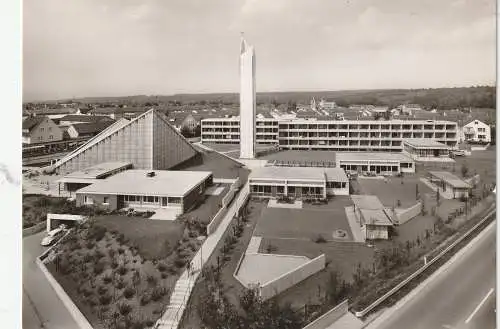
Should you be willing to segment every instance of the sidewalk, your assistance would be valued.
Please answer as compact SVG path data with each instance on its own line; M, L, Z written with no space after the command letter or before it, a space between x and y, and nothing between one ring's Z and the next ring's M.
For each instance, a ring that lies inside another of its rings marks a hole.
M232 220L234 216L241 206L244 200L249 193L249 186L247 182L242 188L236 199L228 210L224 218L215 232L209 235L191 261L191 276L186 269L177 282L173 292L170 298L170 302L161 318L157 322L154 328L161 329L174 329L178 328L181 319L195 282L203 267L215 249L219 241L222 237Z

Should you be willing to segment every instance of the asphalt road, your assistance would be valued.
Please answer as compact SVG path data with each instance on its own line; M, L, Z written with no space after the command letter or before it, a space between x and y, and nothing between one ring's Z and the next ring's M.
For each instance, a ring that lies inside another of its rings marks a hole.
M414 296L401 305L399 309L388 310L389 317L380 316L383 320L377 319L366 328L389 329L399 329L403 328L420 329L440 328L447 329L490 329L495 328L496 314L496 246L495 239L496 223L489 226L487 230L483 232L480 239L469 248L445 270Z
M63 304L35 262L36 258L47 249L39 244L46 233L44 232L23 238L23 301L22 299L23 311L22 317L23 325L23 329L37 329L41 328L48 329L66 329L79 328Z

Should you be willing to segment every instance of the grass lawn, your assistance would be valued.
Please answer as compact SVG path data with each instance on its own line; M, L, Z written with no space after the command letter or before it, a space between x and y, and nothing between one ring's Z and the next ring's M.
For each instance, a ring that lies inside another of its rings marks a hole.
M376 195L385 207L407 208L413 206L417 202L416 195L416 187L418 183L419 194L424 195L433 191L423 183L422 183L417 175L409 175L402 178L394 177L390 177L384 180L380 179L358 178L358 182L361 190L359 194ZM400 200L401 206L397 207L397 200Z
M97 224L104 227L111 232L118 232L118 234L123 234L126 239L129 240L131 245L137 247L141 256L147 259L156 259L163 258L169 255L183 236L184 228L184 224L179 221L168 221L144 219L122 216L116 216L115 215L98 217L95 219Z
M346 240L352 240L352 235L345 213L345 207L352 204L352 202L349 197L337 197L329 201L328 205L319 206L315 206L307 204L307 208L303 209L275 208L267 208L263 210L262 215L258 222L254 235L266 238L283 239L296 239L300 240L313 241L320 236L329 241L333 239L333 233L337 230L344 230L347 234Z

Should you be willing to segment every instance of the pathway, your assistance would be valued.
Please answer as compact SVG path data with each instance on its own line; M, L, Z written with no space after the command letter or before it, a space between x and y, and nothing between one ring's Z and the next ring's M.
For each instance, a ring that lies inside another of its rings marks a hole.
M354 241L364 243L365 241L360 225L358 222L356 214L354 212L354 208L351 206L347 207L345 207L346 216L350 227L353 238Z
M241 189L236 200L232 204L216 231L207 237L203 244L191 261L191 276L186 269L177 282L173 292L170 298L170 302L161 318L157 322L154 328L161 329L177 329L181 320L192 290L198 276L201 272L203 265L207 262L232 220L236 213L243 204L243 202L249 193L249 187L247 182Z

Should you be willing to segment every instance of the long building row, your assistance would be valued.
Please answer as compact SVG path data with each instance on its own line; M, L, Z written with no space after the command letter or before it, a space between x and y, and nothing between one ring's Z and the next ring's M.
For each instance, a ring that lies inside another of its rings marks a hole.
M403 139L428 139L442 143L452 148L456 147L459 139L457 123L449 121L417 120L394 120L386 121L344 120L340 121L334 120L329 121L300 119L290 120L285 120L270 118L257 119L256 126L256 142L262 144L277 144L281 149L298 150L368 151L398 152L403 151ZM237 116L230 118L213 118L201 120L201 139L203 143L219 143L236 144L240 142L240 120Z

